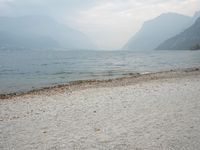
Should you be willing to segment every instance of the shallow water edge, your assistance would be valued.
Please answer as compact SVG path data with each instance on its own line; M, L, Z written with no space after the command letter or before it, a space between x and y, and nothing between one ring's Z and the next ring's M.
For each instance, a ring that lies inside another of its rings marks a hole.
M152 73L136 74L130 74L126 76L118 78L98 80L82 80L74 81L64 84L59 84L54 86L50 86L36 89L28 91L16 92L12 93L0 94L0 100L11 99L15 97L18 97L32 95L37 95L44 94L48 96L56 93L71 92L75 90L80 90L90 88L106 87L121 86L130 85L142 82L146 82L152 80L164 79L171 78L180 78L185 76L198 75L200 74L200 67L194 67L196 68L178 69Z

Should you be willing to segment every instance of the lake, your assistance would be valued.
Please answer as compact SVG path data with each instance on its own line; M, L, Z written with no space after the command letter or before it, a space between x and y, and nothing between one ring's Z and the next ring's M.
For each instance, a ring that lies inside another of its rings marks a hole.
M4 94L14 92L28 91L34 89L55 85L68 83L72 81L82 80L97 79L107 79L121 77L133 74L139 73L143 74L145 73L163 71L173 69L178 69L194 67L200 67L200 51L143 51L139 52L129 51L69 51L35 50L11 51L7 50L5 51L0 51L0 94Z

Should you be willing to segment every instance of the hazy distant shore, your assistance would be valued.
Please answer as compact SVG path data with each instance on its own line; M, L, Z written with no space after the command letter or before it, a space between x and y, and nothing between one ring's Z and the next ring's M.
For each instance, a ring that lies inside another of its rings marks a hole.
M139 74L130 74L124 77L111 79L103 80L83 80L75 81L65 84L61 84L59 85L46 87L32 90L23 92L8 93L4 94L0 94L0 99L9 99L15 97L30 95L47 94L49 95L57 93L70 92L76 90L91 88L102 87L106 87L121 86L130 85L141 82L146 82L150 80L155 80L167 78L181 78L185 76L200 74L200 68L196 67L194 68L181 69L165 71L153 73Z
M171 71L126 77L122 78L103 81L84 81L76 82L71 84L38 90L16 96L8 95L7 100L0 100L0 142L0 149L14 149L18 150L35 149L55 149L64 150L68 149L73 150L93 149L126 150L154 150L169 149L178 150L182 149L193 150L199 149L200 145L200 72L199 68L188 69Z

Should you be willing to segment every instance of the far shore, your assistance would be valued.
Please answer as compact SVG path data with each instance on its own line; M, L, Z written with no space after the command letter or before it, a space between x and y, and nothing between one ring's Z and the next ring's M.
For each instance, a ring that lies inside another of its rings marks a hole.
M124 77L112 79L102 80L82 80L70 82L70 83L53 86L36 89L24 92L20 92L4 94L0 94L0 100L3 99L10 99L15 97L31 95L35 95L46 94L50 95L52 94L66 92L70 92L76 90L86 89L88 88L107 87L112 87L119 86L132 85L136 83L142 82L146 82L150 80L154 80L172 78L181 78L185 76L200 74L200 67L196 67L194 68L179 69L173 70L165 71L153 73L139 74L131 74Z

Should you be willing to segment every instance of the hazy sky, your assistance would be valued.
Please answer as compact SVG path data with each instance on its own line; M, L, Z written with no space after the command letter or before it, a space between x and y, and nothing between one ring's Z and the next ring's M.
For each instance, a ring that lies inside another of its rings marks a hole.
M39 14L52 16L53 17L60 22L66 24L71 27L79 30L86 34L102 49L114 49L122 47L133 34L138 31L144 21L148 20L161 14L165 12L175 12L192 16L194 12L200 10L200 0L0 0L0 16L18 16Z

